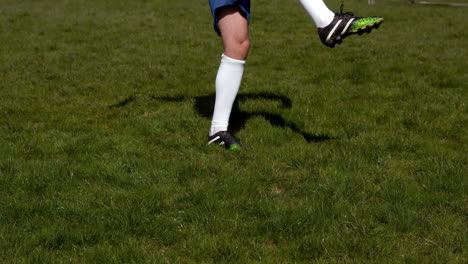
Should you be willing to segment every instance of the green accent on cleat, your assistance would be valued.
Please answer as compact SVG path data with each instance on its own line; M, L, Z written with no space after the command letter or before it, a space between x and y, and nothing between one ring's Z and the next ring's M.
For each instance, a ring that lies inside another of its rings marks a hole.
M224 146L225 149L230 150L240 150L242 147L240 140L235 137L227 131L220 131L210 136L208 134L208 145L213 144Z
M376 25L381 23L383 22L383 18L381 17L361 17L363 18L359 18L354 21L353 22L349 30L348 29L348 33L356 33L360 31L361 30L366 30L366 28L369 28L370 29Z
M241 147L240 146L236 144L232 144L228 149L228 150L233 151L237 151L241 150Z

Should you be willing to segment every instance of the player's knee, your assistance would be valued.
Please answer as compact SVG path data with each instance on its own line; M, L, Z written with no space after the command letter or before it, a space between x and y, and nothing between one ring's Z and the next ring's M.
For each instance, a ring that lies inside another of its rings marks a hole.
M247 38L243 40L239 43L239 50L243 55L244 53L246 57L248 53L250 48L250 40Z
M225 47L224 54L229 57L234 58L232 59L244 60L246 59L249 52L250 46L250 42L248 38L245 39L232 41L231 41L225 45Z
M234 58L236 59L245 60L247 57L250 47L250 42L248 38L247 38L240 40L236 40L234 45L232 47L232 56L236 57Z

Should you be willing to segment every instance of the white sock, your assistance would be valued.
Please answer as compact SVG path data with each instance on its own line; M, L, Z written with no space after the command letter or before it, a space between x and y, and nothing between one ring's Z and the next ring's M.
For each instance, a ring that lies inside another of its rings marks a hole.
M243 74L245 61L232 59L223 54L216 78L216 100L210 132L210 136L220 131L227 131L231 110L240 86Z
M330 10L327 7L322 0L299 0L302 5L311 17L315 23L318 28L322 28L330 24L333 20L335 14Z

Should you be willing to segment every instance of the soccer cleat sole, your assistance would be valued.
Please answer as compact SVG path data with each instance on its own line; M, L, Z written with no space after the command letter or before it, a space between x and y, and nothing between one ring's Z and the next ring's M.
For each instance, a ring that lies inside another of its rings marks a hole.
M233 144L227 148L225 148L226 150L231 151L241 151L243 147L240 146L236 144ZM224 144L207 144L206 146L210 147L211 148L218 148L218 146L224 147Z
M331 48L334 48L336 44L337 45L342 44L344 38L348 36L356 34L361 35L364 33L370 34L373 29L378 29L382 23L384 21L382 20L371 24L369 24L364 27L360 28L357 30L353 32L351 32L346 35L342 37L339 37L333 41L333 43L328 44L330 45L326 45Z
M364 33L372 33L370 32L374 29L378 29L382 23L384 21L382 20L371 24L367 25L364 27L360 28L355 31L351 31L349 34L349 35L356 34L362 35Z

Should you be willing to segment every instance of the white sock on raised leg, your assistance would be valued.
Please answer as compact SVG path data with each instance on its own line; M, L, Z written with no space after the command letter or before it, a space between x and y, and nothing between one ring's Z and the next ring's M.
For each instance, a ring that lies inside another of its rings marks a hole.
M330 24L333 20L335 14L330 10L327 7L322 0L299 0L302 5L307 12L313 20L318 28L322 28Z
M220 131L227 131L232 107L238 92L242 78L244 69L245 61L232 59L223 54L222 56L221 63L218 70L216 80L216 98L213 116L209 135L212 135Z

